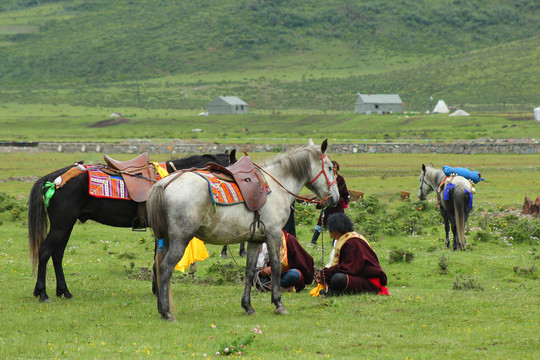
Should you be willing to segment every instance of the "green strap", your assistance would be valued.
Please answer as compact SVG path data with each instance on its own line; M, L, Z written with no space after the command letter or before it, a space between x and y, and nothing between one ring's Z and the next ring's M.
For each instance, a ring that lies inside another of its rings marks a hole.
M53 196L55 192L56 188L55 184L52 182L47 181L43 187L44 197L44 202L46 207L50 206L49 205L50 200Z

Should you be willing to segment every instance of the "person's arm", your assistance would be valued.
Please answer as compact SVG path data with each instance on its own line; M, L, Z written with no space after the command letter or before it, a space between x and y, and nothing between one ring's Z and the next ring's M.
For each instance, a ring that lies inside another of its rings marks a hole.
M348 204L350 200L350 195L345 181L343 177L340 174L340 180L338 184L338 188L340 195L341 200L344 204Z
M349 240L348 242L344 244L341 250L340 255L340 260L338 265L332 266L328 268L323 269L326 282L329 283L333 275L337 273L341 273L353 275L359 275L364 267L365 265L365 258L363 250L357 241L353 241Z

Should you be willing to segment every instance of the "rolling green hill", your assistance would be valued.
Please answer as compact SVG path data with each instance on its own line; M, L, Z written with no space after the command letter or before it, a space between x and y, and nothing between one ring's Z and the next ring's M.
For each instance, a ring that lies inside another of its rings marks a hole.
M399 93L409 110L423 111L430 107L428 97L443 98L449 103L482 111L527 109L540 101L540 89L532 82L540 77L540 3L535 0L434 0L358 1L330 0L267 1L211 0L173 2L161 0L107 1L3 0L0 4L0 102L49 103L91 106L135 106L149 108L201 109L216 95L234 94L246 100L252 99L258 109L280 109L352 111L356 92Z

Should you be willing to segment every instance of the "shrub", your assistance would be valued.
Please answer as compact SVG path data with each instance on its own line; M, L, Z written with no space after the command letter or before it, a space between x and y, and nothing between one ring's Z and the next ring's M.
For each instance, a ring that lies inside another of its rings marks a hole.
M452 289L457 290L473 290L480 291L484 290L483 286L479 284L475 278L470 277L467 275L461 275L457 276L455 281L452 286Z
M440 267L441 272L446 273L446 272L448 269L449 261L447 257L443 255L440 259L438 263L439 269Z
M408 262L406 263L412 262L415 256L414 255L411 251L407 250L397 249L390 251L389 258L389 263L402 262Z
M20 219L22 213L27 210L27 207L22 200L18 199L14 196L2 192L0 195L0 213L5 212L10 212L10 217L13 222Z

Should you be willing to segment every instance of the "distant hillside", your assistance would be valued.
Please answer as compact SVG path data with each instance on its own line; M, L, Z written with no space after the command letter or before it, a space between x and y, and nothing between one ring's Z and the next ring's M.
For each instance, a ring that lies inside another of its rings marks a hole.
M0 85L2 101L79 103L104 105L111 101L128 106L201 108L215 95L233 94L253 100L263 108L279 108L351 110L356 92L398 92L411 109L425 109L428 96L443 96L454 104L518 104L540 102L540 92L531 80L540 78L539 50L540 2L536 0L375 0L367 1L319 0L274 1L207 0L174 2L163 0L129 1L106 1L4 0L0 5ZM33 91L30 96L19 91L30 87Z

